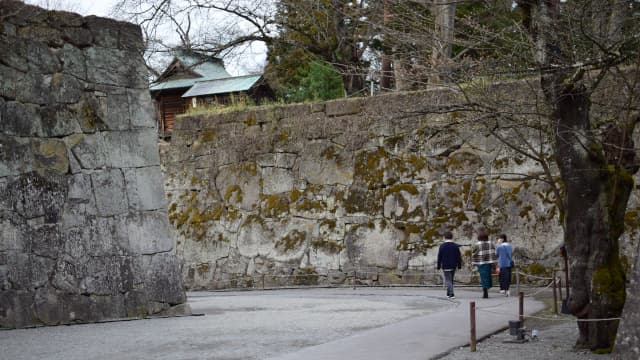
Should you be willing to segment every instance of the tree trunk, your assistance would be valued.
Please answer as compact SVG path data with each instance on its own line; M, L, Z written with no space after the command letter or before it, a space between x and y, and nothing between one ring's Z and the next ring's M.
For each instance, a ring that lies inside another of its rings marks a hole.
M456 2L448 0L435 0L432 10L434 14L435 20L434 42L431 55L431 62L433 74L431 77L431 83L440 83L448 80L450 73L450 62L454 37Z
M634 270L630 278L628 293L629 295L626 300L622 318L616 339L616 344L614 348L614 354L616 359L623 360L635 360L640 358L640 349L638 345L640 342L640 327L637 325L640 324L640 297L637 296L640 292L640 250L635 253L636 259Z
M381 76L380 87L382 91L387 91L392 89L393 83L393 74L391 56L389 49L389 44L385 44L382 54L381 69ZM384 28L388 28L391 22L392 18L391 3L390 5L389 0L384 0L383 17L383 24Z
M569 309L579 320L616 318L620 316L625 302L625 275L619 259L618 239L624 229L624 215L628 199L633 186L633 179L621 164L612 164L607 161L608 155L591 130L589 94L584 87L572 83L565 85L562 80L567 78L559 73L543 77L542 85L549 103L552 107L556 133L556 159L565 189L564 237L569 256L572 292L568 302ZM576 346L589 348L594 351L611 351L619 321L609 320L593 322L578 321L580 334Z

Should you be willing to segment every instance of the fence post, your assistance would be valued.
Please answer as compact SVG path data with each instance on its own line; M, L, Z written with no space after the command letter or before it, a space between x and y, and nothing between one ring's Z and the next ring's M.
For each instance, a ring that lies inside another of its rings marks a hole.
M353 290L356 290L356 282L357 272L354 268L353 284Z
M556 273L554 269L553 274L553 278L552 282L553 290L553 305L554 315L556 316L558 315L557 298L557 292Z
M523 327L524 323L524 292L519 292L519 319Z
M520 293L520 274L518 270L516 270L516 292L519 293Z
M473 301L471 302L470 303L470 351L472 352L476 352L476 316L475 312L476 308L475 305L476 305L474 301Z

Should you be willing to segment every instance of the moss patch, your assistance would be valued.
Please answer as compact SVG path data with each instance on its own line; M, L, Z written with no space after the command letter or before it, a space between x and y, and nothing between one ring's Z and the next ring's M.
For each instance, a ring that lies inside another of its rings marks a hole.
M289 212L289 200L286 195L276 194L270 195L261 195L262 199L261 206L262 214L266 217L272 218L276 218L286 216Z
M299 248L303 244L306 239L307 234L298 230L292 230L292 231L279 240L275 244L276 248L286 252Z
M229 202L234 194L235 192L235 202L238 203L242 202L242 190L240 186L236 184L237 185L231 185L227 187L224 197L225 201Z

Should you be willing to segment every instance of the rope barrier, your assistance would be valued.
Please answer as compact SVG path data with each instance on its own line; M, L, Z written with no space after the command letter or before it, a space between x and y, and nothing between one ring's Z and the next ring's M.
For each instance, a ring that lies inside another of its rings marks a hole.
M529 315L524 315L525 319L535 319L548 321L567 322L590 322L611 321L622 320L622 317L612 318L588 319L567 318L563 318L555 317L554 318ZM481 307L483 308L476 307L476 310L482 311L488 313L499 315L504 315L504 312L499 312L495 311L485 310L492 307Z
M514 274L517 274L525 276L531 278L543 280L553 280L553 277L543 277L530 274L525 273L520 271L515 271Z

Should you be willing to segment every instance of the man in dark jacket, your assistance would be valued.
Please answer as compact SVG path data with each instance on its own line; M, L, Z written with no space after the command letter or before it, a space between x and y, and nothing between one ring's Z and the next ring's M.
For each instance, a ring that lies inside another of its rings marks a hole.
M453 240L453 234L448 230L444 235L445 241L440 245L437 257L437 268L438 270L442 269L444 274L444 280L447 290L447 297L451 299L455 299L454 292L453 281L456 268L457 269L461 269L462 265L461 253L460 252L459 247Z

